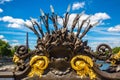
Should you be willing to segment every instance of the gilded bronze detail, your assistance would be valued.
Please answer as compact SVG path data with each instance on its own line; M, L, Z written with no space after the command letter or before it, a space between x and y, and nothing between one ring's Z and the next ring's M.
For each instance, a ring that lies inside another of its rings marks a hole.
M32 76L36 75L40 77L42 77L42 73L43 74L45 69L48 67L49 61L47 57L45 56L39 56L37 55L33 57L32 58L30 61L31 70L29 74L30 77L34 77Z
M86 77L90 77L90 79L95 79L96 77L96 75L92 69L93 67L94 62L93 61L90 57L82 55L78 55L74 57L73 57L71 61L71 65L74 70L76 70L77 74L79 75L81 79Z

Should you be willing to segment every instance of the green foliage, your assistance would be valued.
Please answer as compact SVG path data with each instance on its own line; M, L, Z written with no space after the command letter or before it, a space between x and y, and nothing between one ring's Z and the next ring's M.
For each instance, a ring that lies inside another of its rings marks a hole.
M112 49L113 53L115 54L119 52L120 51L120 47L116 47Z
M6 41L2 41L0 38L0 55L3 56L11 56L11 49L9 48L11 48L9 44L10 43L4 42Z
M18 47L19 46L14 46L11 50L11 53L13 56L16 51Z
M16 51L18 47L18 46L11 47L9 43L4 41L0 39L0 56L13 56ZM31 51L29 47L28 52L30 52Z

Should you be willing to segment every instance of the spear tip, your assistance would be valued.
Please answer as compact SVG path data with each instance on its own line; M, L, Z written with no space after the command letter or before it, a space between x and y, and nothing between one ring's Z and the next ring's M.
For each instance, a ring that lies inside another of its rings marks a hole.
M42 9L40 9L40 12L43 17L45 15Z
M70 10L71 5L69 4L66 12L68 13Z
M54 9L52 5L50 5L51 12L54 13Z

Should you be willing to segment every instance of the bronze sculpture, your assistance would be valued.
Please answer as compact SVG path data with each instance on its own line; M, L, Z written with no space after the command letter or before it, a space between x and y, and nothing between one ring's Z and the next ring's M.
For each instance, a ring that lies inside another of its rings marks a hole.
M33 78L37 80L63 80L89 80L87 79L94 80L120 80L120 73L118 68L120 61L120 53L113 55L112 52L111 48L106 44L101 44L96 48L97 52L96 53L92 51L90 47L87 45L87 41L83 41L82 39L91 28L97 24L98 23L91 25L89 20L90 16L84 20L82 21L81 25L79 25L77 30L77 34L74 33L74 30L78 22L80 17L85 13L83 11L81 14L77 14L75 18L72 23L71 29L69 31L67 26L70 14L69 13L70 6L69 5L64 19L63 17L63 26L62 28L58 28L57 21L58 15L55 14L54 11L53 7L51 6L52 15L46 14L41 10L40 9L42 16L41 15L40 18L46 28L46 33L43 31L41 25L33 19L31 18L32 27L27 24L26 25L27 27L33 31L38 38L37 41L36 49L30 52L28 52L28 44L27 42L27 46L22 46L24 45L19 46L13 58L13 60L17 65L17 70L10 74L13 78L14 76L16 80L23 79L23 78L26 80L33 79ZM104 71L100 69L100 65L97 62L97 60L101 60L112 64L111 65L108 70L104 70ZM50 19L53 23L54 29L52 32L49 28L49 21ZM82 28L86 21L88 21L86 27L81 35L80 34ZM33 26L35 26L39 27L37 31L35 27Z

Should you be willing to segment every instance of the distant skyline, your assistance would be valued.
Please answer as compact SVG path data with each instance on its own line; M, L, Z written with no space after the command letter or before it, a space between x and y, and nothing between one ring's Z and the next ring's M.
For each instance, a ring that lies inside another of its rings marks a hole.
M1 39L10 43L10 45L14 46L17 45L23 45L25 44L26 36L26 32L30 33L29 34L29 45L31 49L34 49L34 47L36 44L37 37L35 36L33 32L24 26L24 23L29 20L30 20L30 17L34 18L35 20L39 21L39 16L41 15L40 10L41 9L46 13L50 13L51 15L50 6L51 4L54 8L55 13L56 13L60 16L64 16L64 14L69 4L71 5L70 12L71 15L70 18L68 25L69 28L71 24L71 22L76 15L76 14L80 14L83 11L85 11L84 15L80 18L80 20L84 20L86 18L90 15L91 15L90 21L91 19L91 24L93 24L96 22L100 22L98 25L91 29L83 39L84 41L87 40L90 47L92 47L92 49L95 49L97 45L98 45L101 43L105 43L111 46L112 47L120 46L120 16L119 18L120 12L120 0L108 0L110 1L102 0L0 0L0 39ZM62 24L61 20L58 20L60 25L62 25ZM45 30L44 26L42 26L44 30L45 32ZM52 27L52 25L49 26ZM76 32L76 30L73 31Z

